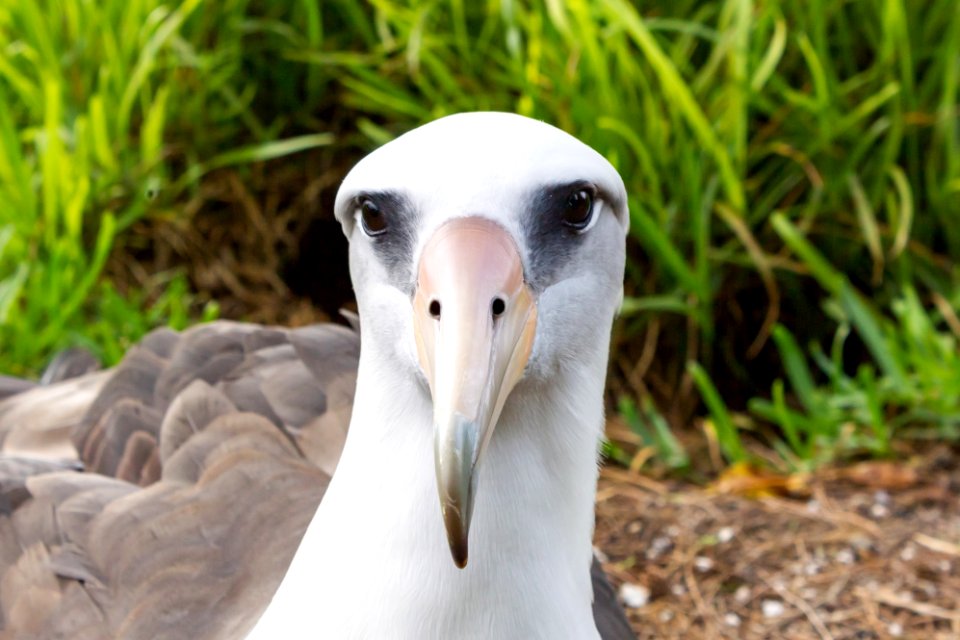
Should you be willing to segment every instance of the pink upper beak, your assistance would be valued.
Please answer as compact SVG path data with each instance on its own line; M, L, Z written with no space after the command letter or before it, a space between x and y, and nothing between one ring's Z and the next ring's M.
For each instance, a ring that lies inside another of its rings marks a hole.
M538 310L531 291L523 279L523 267L516 245L506 229L486 218L470 217L454 219L440 227L426 243L420 260L414 305L414 325L420 363L429 382L434 407L435 459L439 497L451 552L458 567L465 567L468 556L468 535L475 489L475 469L486 448L508 395L522 376L533 345Z

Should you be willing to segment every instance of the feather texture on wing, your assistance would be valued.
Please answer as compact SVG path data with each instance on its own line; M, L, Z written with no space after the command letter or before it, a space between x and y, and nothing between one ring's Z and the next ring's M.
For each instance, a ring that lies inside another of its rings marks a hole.
M349 329L328 324L287 331L219 321L178 334L165 329L152 333L111 372L32 389L0 403L0 429L5 441L30 442L29 430L55 417L61 437L70 422L69 436L86 473L77 473L75 463L0 456L0 638L239 638L252 626L280 581L334 469L348 427L359 347L358 336ZM75 398L67 417L50 406L71 393ZM35 453L66 450L65 442L47 443ZM85 408L76 395L95 386L96 394L85 393Z

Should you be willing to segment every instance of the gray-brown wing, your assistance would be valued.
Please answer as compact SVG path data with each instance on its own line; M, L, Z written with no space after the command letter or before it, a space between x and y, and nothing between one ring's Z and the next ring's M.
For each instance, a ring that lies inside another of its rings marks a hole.
M73 411L72 443L86 468L84 474L8 457L0 459L0 638L238 638L254 623L276 588L325 489L346 433L355 380L359 338L351 330L330 325L291 330L269 329L221 321L177 334L165 330L150 335L98 384L79 420ZM29 420L30 412L21 405L5 409ZM44 416L33 400L34 416Z
M99 391L99 387L106 379L105 375L84 376L100 369L100 362L84 348L70 348L59 353L46 368L39 382L0 375L0 453L38 455L50 458L76 457L68 439L72 431L82 418L89 404ZM57 384L72 379L68 384Z
M593 589L593 614L600 636L602 640L636 640L636 635L631 627L612 587L607 579L599 560L594 556L591 568L591 578Z
M26 391L36 386L35 382L5 375L0 375L0 400Z
M112 476L122 473L124 478L146 486L156 479L159 468L159 449L171 449L173 442L160 443L160 427L171 418L170 410L179 395L193 383L200 380L221 392L236 410L255 413L268 419L321 467L332 473L346 434L353 399L360 338L348 328L328 324L292 329L271 328L223 321L195 327L179 335L167 330L159 330L129 351L73 431L73 444L90 471ZM195 426L188 414L180 423L176 443ZM325 445L322 451L314 443L319 440Z
M77 458L77 453L71 441L71 435L81 422L91 405L110 376L110 372L98 372L50 385L25 384L22 391L0 400L0 454L36 457L45 457L50 459Z
M39 382L4 375L0 375L0 401L8 397L25 392L37 386L48 385L85 374L100 369L100 364L94 355L84 348L77 347L64 350L57 354L44 371Z

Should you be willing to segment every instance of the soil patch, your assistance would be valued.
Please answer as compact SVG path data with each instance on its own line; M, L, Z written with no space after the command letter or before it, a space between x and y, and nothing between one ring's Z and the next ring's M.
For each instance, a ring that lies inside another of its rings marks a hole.
M623 597L634 600L627 612L639 638L727 638L866 639L897 638L960 639L960 456L954 449L943 447L910 464L875 463L822 472L803 480L800 497L771 496L754 498L675 483L663 483L618 468L604 467L599 484L595 544L606 557L605 567Z

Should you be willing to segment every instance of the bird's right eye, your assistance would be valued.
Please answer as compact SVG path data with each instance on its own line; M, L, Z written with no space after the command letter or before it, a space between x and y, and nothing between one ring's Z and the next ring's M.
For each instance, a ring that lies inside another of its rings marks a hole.
M575 191L568 196L562 218L563 224L575 230L584 230L589 224L593 215L594 201L594 194L591 189L582 188Z
M361 221L364 232L371 237L380 235L386 232L387 228L387 223L386 218L378 204L368 197L360 201L359 206Z

